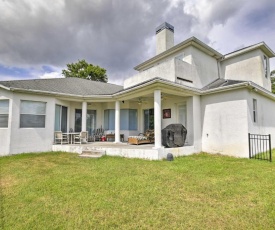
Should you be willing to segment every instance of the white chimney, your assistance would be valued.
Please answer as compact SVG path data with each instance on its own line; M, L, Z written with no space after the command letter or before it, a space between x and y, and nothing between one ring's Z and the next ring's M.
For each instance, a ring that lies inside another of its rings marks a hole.
M168 23L166 22L156 28L156 55L157 55L169 49L174 46L174 27Z

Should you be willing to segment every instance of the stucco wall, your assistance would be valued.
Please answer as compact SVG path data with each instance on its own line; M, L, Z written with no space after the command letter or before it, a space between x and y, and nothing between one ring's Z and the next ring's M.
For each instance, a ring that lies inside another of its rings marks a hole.
M5 100L9 99L9 117L8 128L0 128L0 156L9 154L10 148L10 138L12 119L12 109L13 93L2 89L0 89L0 100L4 99Z
M240 89L242 90L237 90L214 94L208 95L202 97L202 151L213 153L218 153L240 157L248 157L248 115L247 110L248 110L246 89Z
M53 140L54 128L55 98L45 96L37 95L26 94L16 93L13 98L12 113L11 137L10 146L10 153L13 154L27 152L51 151ZM26 100L46 102L46 119L45 128L20 128L20 100Z
M213 81L219 77L218 72L217 61L216 59L201 51L195 47L191 47L192 63L192 64L195 68L196 72L193 75L193 82L194 86L198 88L202 88Z
M218 78L218 73L217 60L214 58L201 51L197 47L190 46L179 51L147 66L134 76L129 78L124 81L124 89L151 79L155 77L158 77L175 82L176 81L181 84L196 87L201 88ZM178 80L177 81L177 77L178 77L189 81L184 81ZM192 80L192 83L188 82Z
M264 55L262 51L258 49L259 50L254 50L241 55L230 58L225 60L221 62L221 78L236 80L251 81L261 86L270 91L271 89L270 77L269 64L269 60L267 56L268 67L267 65L268 73L267 78L265 77L264 66Z
M266 135L271 134L271 140L272 148L275 148L275 101L263 96L256 92L255 91L247 90L247 100L248 108L247 106L248 114L248 132L254 134L259 134ZM255 123L253 120L253 99L257 99L257 120Z

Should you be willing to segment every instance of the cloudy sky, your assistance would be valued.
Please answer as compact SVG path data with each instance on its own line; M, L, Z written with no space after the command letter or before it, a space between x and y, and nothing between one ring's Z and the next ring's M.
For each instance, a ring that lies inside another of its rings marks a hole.
M155 28L166 21L175 27L175 45L193 35L223 54L263 41L273 50L275 50L275 0L152 0L32 0L0 0L0 80L26 79L56 77L61 77L61 71L65 68L67 63L75 62L80 59L85 59L89 62L107 69L109 82L121 84L126 77L136 74L132 67L155 55ZM275 68L275 60L271 60L271 70Z

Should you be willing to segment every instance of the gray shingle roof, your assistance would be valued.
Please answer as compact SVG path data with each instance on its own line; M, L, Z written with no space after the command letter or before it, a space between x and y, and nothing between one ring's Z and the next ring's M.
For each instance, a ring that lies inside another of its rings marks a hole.
M24 80L4 81L0 81L0 85L2 85L8 88L13 88L17 89L30 90L40 91L52 93L57 93L75 95L81 96L96 95L110 95L120 91L123 89L123 86L113 84L94 81L84 79L76 78L57 78L55 79L44 79Z
M201 90L205 91L206 90L212 89L219 88L232 85L242 83L247 81L229 80L231 79L217 79L201 89Z

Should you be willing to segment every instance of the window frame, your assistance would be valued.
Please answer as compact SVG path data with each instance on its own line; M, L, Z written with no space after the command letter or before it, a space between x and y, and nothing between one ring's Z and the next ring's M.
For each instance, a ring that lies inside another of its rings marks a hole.
M120 130L134 131L138 130L138 110L136 109L120 109ZM105 109L104 112L104 129L107 130L115 130L115 109ZM135 124L134 126L132 118L134 117L133 115L133 111L135 111ZM127 119L123 119L122 117L123 115L127 115ZM127 129L126 129L122 126L125 126L125 120L127 123ZM110 122L114 122L113 124Z
M253 123L257 123L258 118L257 111L257 99L254 99L253 97L252 105L252 109L253 119Z
M46 128L46 122L47 106L47 102L42 101L26 100L20 100L20 105L19 122L19 128L26 129L41 129ZM39 103L44 104L44 113L37 113L39 114L31 113L32 112L28 113L22 113L22 102L28 102ZM27 126L22 126L22 115L41 116L40 117L44 116L42 117L44 117L43 121L44 119L43 125L38 127L29 125Z
M265 78L268 78L268 60L267 56L264 55L264 72Z
M4 129L9 128L9 114L10 104L10 100L8 99L1 99L0 101L7 101L8 103L7 109L7 113L1 113L0 111L0 118L2 116L3 117L7 117L7 121L6 126L0 126L0 129Z

